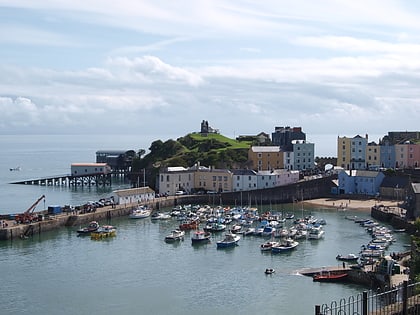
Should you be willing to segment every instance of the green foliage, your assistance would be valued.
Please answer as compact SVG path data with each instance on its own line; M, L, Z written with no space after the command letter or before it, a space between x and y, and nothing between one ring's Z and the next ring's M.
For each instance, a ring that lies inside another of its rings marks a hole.
M193 133L177 139L176 141L171 139L164 142L157 140L150 145L149 152L146 156L140 149L136 156L133 160L132 167L133 174L140 173L142 169L147 169L147 174L151 176L148 180L149 186L153 188L155 179L160 167L182 166L187 168L198 163L204 166L212 166L218 168L241 168L245 166L248 160L248 150L252 142L234 140L218 134L209 134L205 136Z

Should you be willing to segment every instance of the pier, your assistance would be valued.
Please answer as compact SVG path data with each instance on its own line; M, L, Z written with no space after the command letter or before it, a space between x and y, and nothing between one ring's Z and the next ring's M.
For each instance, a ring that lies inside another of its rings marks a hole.
M10 183L12 184L33 185L50 186L111 186L113 173L108 174L81 175L69 175L71 174L53 176L40 178L36 179L31 179L20 181ZM122 176L119 172L118 175Z

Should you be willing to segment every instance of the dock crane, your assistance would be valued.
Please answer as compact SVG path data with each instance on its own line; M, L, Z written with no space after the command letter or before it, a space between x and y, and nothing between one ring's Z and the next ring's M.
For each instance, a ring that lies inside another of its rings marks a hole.
M35 208L45 197L45 195L43 195L37 199L24 213L18 214L17 214L15 219L17 223L30 223L34 221L37 221L37 216L34 216L33 213Z

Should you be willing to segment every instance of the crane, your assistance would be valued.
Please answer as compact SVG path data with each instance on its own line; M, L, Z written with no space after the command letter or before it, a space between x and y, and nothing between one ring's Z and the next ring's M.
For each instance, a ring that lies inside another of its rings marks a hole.
M29 223L37 219L37 217L34 217L33 214L35 208L45 197L45 195L41 195L24 213L16 215L16 222L21 223Z

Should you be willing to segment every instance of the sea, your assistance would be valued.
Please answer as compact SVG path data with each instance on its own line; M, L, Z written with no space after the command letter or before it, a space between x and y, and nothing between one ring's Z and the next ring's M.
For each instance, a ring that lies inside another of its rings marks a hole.
M113 314L185 314L315 314L315 305L347 299L369 289L362 286L348 283L318 283L299 272L306 268L321 268L325 266L342 266L335 258L338 254L359 253L361 245L367 244L371 237L363 227L346 218L352 216L369 218L369 212L358 210L338 211L305 205L282 204L284 205L258 206L261 212L269 210L295 213L295 217L311 215L326 220L324 239L318 240L301 240L299 245L293 252L278 254L260 252L259 245L267 240L256 236L243 236L236 247L222 250L216 248L216 241L223 238L223 233L213 235L211 243L193 247L189 231L182 242L167 244L163 238L180 224L176 219L153 221L149 218L134 220L127 217L113 218L109 223L117 227L117 237L96 242L87 237L77 237L77 226L44 233L26 239L0 242L0 314ZM76 205L106 197L114 190L129 187L125 181L113 182L113 186L99 188L23 185L11 184L17 181L70 173L70 164L76 162L94 162L96 150L111 150L148 148L150 141L137 136L114 136L76 135L72 136L0 135L0 214L25 212L42 194L47 197L35 208L40 211L51 205ZM398 232L396 242L389 247L389 252L402 252L409 241L408 235ZM276 272L271 275L264 274L265 268L273 268ZM9 170L19 167L16 171Z

